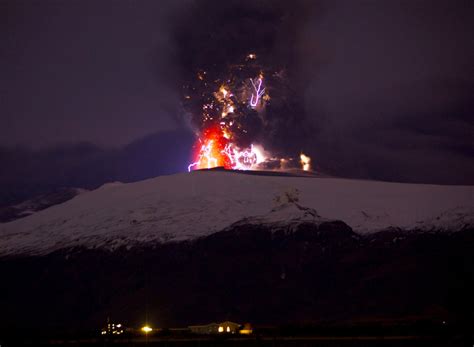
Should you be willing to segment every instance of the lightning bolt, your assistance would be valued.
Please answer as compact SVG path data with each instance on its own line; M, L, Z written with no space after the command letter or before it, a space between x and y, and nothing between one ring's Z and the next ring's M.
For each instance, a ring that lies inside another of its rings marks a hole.
M255 83L253 79L250 79L251 82L255 93L256 94L252 93L250 101L250 106L254 108L255 107L257 106L259 100L264 93L265 91L265 89L261 89L262 85L262 78L259 78L257 84L257 86Z
M188 166L188 172L190 172L191 171L193 167L201 168L202 162L204 158L207 162L207 168L209 169L217 166L218 160L212 156L213 142L213 140L210 140L206 145L202 145L199 156L197 161L193 163Z

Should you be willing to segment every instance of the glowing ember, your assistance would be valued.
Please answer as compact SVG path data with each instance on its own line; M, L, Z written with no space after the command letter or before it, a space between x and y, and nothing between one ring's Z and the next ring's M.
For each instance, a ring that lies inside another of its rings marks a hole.
M226 97L228 93L228 91L223 87L221 87L220 92L222 93L224 98L226 98Z

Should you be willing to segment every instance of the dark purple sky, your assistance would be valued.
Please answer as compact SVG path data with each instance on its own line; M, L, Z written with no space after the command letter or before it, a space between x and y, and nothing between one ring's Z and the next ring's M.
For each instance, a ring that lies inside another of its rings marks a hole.
M62 142L86 141L106 145L121 145L153 132L177 128L175 114L179 100L176 91L170 89L157 73L157 65L165 64L171 67L169 50L172 45L169 41L168 17L173 11L172 1L15 1L0 1L2 46L0 52L1 98L0 145L27 144L36 147Z
M370 178L445 183L474 183L474 97L474 1L339 1L284 1L288 9L297 2L308 8L305 18L295 21L282 45L294 44L296 85L302 96L307 119L316 131L305 143L319 167L335 174ZM37 149L65 142L90 142L100 146L119 147L148 135L182 128L179 88L181 67L176 57L179 45L172 29L202 2L189 0L171 1L19 1L2 0L0 4L0 146L25 145ZM189 39L200 29L189 25ZM216 6L224 6L222 1L215 1ZM201 45L213 45L211 39Z

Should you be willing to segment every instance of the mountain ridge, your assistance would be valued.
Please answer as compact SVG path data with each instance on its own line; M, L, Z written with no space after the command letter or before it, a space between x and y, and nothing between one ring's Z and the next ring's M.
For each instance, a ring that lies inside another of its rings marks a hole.
M106 184L95 190L81 194L68 201L12 222L0 224L0 255L25 254L46 254L59 249L83 246L87 248L104 247L114 249L122 246L152 243L180 242L210 235L240 222L268 223L276 220L284 224L292 220L301 221L309 217L315 224L320 220L342 221L358 234L374 233L391 228L431 231L436 230L457 231L472 227L474 219L474 187L406 184L317 177L242 175L220 171L200 171L191 173L163 176L133 183Z

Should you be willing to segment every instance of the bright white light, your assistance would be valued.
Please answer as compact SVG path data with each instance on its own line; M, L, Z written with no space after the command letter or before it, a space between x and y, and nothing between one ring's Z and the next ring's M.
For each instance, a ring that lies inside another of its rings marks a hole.
M152 331L152 327L151 329L150 327L146 325L147 326L142 327L141 329L144 333L148 333Z
M223 152L230 160L231 168L235 170L244 170L255 169L258 164L265 161L265 157L261 148L253 145L249 148L241 150L233 144L229 142L226 146Z
M304 171L309 171L310 169L311 158L310 157L305 155L306 154L301 153L300 156L300 162Z
M218 162L217 159L212 156L213 142L213 140L211 140L206 144L208 145L202 145L199 156L197 161L193 163L188 166L188 172L191 172L192 167L198 166L198 168L201 164L201 160L206 159L207 163L207 168L209 169L216 166Z
M266 157L264 149L259 145L251 145L251 146L253 153L255 153L257 159L255 164L259 164L265 161L266 159Z

